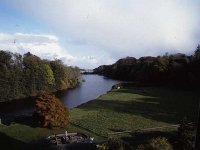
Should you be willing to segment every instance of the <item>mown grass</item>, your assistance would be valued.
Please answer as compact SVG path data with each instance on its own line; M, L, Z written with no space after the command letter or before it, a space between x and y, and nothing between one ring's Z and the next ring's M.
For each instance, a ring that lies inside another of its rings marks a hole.
M72 115L71 123L81 127L98 135L105 136L110 132L127 130L134 131L141 129L162 126L173 124L177 124L183 117L187 117L191 121L196 121L197 112L198 106L198 99L199 97L198 92L186 91L181 91L164 88L144 87L139 88L135 86L134 88L115 90L112 91L107 94L101 96L96 100L91 101L76 108L71 111L71 117Z
M52 130L39 127L31 126L31 124L19 123L14 124L9 126L0 125L0 145L5 149L22 149L22 145L26 145L27 143L31 143L35 146L38 140L48 136L52 134L62 133L66 130L70 132L82 132L92 137L95 137L95 141L101 141L105 140L108 136L108 132L118 131L129 130L134 132L140 129L162 126L173 124L177 124L182 118L186 116L190 121L196 121L198 105L199 91L181 91L164 88L152 87L134 87L132 88L116 90L111 91L106 94L101 96L95 100L93 100L71 110L70 113L71 118L70 121L70 125L65 129L57 129Z
M56 134L64 133L67 129L68 132L79 132L86 133L84 134L91 136L89 137L94 137L97 141L101 141L106 139L105 138L100 136L96 136L96 135L88 131L77 127L72 125L69 125L67 128L63 129L50 129L39 127L33 127L28 125L20 124L13 124L9 126L4 125L0 125L0 141L1 149L5 150L9 150L11 149L15 150L30 149L30 150L34 149L41 149L43 150L44 143L44 139L49 135Z

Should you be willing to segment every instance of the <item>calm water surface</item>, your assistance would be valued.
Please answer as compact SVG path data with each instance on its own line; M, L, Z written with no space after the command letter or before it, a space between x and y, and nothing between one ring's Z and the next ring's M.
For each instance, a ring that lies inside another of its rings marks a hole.
M113 85L119 83L120 81L109 79L102 76L96 75L82 75L82 79L85 82L81 82L76 88L65 91L64 91L57 93L57 95L61 100L65 106L69 108L73 108L94 99L110 90ZM18 100L8 103L4 104L0 104L0 118L5 118L18 116L25 115L32 115L32 114L34 110L34 101L29 99L24 99L26 100Z
M106 78L102 76L98 75L82 75L82 79L86 82L81 82L81 83L77 88L69 90L65 92L59 93L58 96L67 108L72 108L76 107L81 104L89 101L93 99L94 99L110 90L113 85L119 83L119 81Z

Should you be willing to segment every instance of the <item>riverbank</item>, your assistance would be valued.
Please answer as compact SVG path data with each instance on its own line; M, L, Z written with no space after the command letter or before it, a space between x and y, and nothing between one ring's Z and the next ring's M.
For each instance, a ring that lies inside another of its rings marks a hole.
M24 122L19 122L15 124L8 126L0 125L0 139L4 139L0 143L3 147L6 146L14 147L15 148L25 144L32 143L37 143L39 139L46 137L51 134L62 133L66 130L70 132L82 132L94 138L98 142L106 140L109 132L123 131L125 130L134 132L142 129L149 128L172 125L173 124L177 124L184 116L188 117L191 122L196 120L198 104L198 92L173 90L165 88L157 87L124 87L123 89L113 90L104 95L101 96L94 100L90 101L75 108L70 111L70 117L71 115L70 124L66 129L52 130L47 129L34 126L30 123ZM16 147L16 143L18 144Z
M71 117L72 115L71 123L77 126L81 127L98 135L107 136L107 133L115 131L136 131L140 129L150 128L155 127L176 124L186 116L190 121L195 122L197 114L198 106L198 91L194 92L190 91L183 91L165 88L159 87L129 87L123 89L113 90L104 95L101 96L95 100L87 102L76 108L71 111Z

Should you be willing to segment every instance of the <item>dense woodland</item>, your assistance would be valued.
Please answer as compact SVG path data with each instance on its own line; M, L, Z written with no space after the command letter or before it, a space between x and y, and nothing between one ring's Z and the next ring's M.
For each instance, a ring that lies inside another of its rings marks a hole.
M22 56L22 55L18 54L14 54L10 52L6 51L0 51L0 102L5 101L13 100L14 99L25 98L30 96L34 96L39 94L43 91L48 91L53 92L73 87L77 85L79 81L80 76L79 69L70 67L64 65L61 60L53 60L55 61L44 60L28 52Z
M157 85L169 85L167 86L186 88L188 89L199 88L200 82L200 46L199 44L193 55L189 56L180 53L171 55L167 54L163 56L153 57L150 56L137 59L133 57L128 57L119 60L115 63L111 65L104 65L94 69L94 73L100 74L112 78L122 80L126 80L133 81L141 83Z

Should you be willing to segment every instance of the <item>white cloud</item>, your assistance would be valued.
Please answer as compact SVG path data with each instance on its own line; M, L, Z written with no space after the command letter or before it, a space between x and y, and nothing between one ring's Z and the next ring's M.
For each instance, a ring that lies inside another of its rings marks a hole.
M48 35L42 34L43 35L39 34L27 34L21 33L18 33L14 34L15 39L19 40L17 41L19 42L23 41L21 42L25 43L32 41L30 42L34 43L54 43L58 42L58 38L56 36L52 35Z
M137 57L145 55L157 55L165 53L166 51L171 52L176 52L191 53L200 41L199 37L200 33L199 24L200 26L199 12L198 1L194 0L193 1L181 0L140 0L90 0L36 0L32 1L22 0L7 0L6 3L20 11L44 22L55 29L56 32L64 35L66 39L70 39L70 44L73 40L74 45L79 44L92 45L106 51L109 56L112 56L108 59L113 60L130 55ZM96 64L103 63L104 59L96 59ZM98 57L104 58L100 56L94 56Z
M89 56L87 57L85 56L81 58L75 57L71 55L64 49L60 46L58 37L54 36L55 35L37 34L28 34L20 33L10 34L0 33L0 49L3 50L8 50L14 53L18 53L23 54L29 52L36 55L41 57L42 58L53 60L56 59L61 59L65 64L69 65L73 65L78 64L83 62L81 61L87 61L87 63L95 63L95 58Z
M54 57L60 58L61 56L66 58L67 59L72 59L74 58L70 55L64 50L62 48L59 44L58 42L58 38L57 37L52 35L26 34L20 33L10 34L0 33L0 49L8 50L13 52L20 53L24 53L29 51L34 54L35 54L44 58L54 59Z

